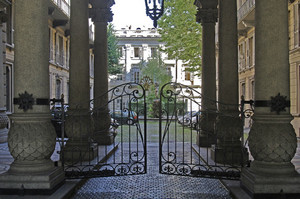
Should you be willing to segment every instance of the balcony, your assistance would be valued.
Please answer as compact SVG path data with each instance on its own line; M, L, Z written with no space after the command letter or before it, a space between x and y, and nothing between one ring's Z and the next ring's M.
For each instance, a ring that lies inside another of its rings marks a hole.
M243 20L250 14L252 14L253 9L254 11L255 5L255 0L248 0L238 9L237 20L239 24L242 20ZM254 13L253 16L254 18Z
M64 14L68 16L69 18L70 16L70 4L65 0L51 0L58 8L64 12Z

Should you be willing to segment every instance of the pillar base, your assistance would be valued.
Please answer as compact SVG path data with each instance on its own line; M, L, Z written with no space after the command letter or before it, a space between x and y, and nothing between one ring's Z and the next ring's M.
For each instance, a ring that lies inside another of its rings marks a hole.
M197 137L196 144L200 147L210 147L215 144L216 144L216 135L212 134L209 134L201 133L197 135Z
M0 176L0 194L14 194L12 195L21 194L19 195L28 194L38 194L45 195L53 193L57 189L64 183L65 177L64 173L61 167L56 167L51 170L42 173L34 174L29 173L31 172L21 174L17 174L17 175L12 172L7 172L1 175Z
M96 143L92 143L86 142L87 143L77 142L79 141L76 142L71 140L69 141L68 141L64 149L63 156L64 161L68 163L75 164L79 162L90 161L91 161L94 159L98 156L98 148Z
M282 170L289 170L291 169L286 169L287 165L275 165L269 164L268 168L261 165L263 169L268 170L268 173L262 173L255 171L252 167L248 168L243 168L241 176L241 185L244 190L249 193L252 198L300 198L300 175L296 171L286 174L281 173ZM274 173L271 172L274 171Z
M2 129L0 129L0 143L4 143L7 142L8 134L8 129L6 128Z
M101 131L99 132L95 132L94 136L94 140L100 145L110 145L114 143L115 138L117 134L117 130L115 128L111 128L106 132Z
M211 158L214 162L221 164L236 165L240 165L247 160L248 160L248 155L246 151L244 150L243 152L240 146L223 147L215 146L217 145L212 145L211 150L210 148Z

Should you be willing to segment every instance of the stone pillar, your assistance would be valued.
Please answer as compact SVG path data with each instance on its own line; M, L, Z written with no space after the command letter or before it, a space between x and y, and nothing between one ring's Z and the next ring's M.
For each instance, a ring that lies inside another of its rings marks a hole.
M112 13L110 7L114 4L114 0L91 0L92 7L90 10L90 16L91 16L95 26L95 38L94 45L95 53L94 86L94 112L93 116L95 129L94 132L94 138L98 144L107 145L112 144L114 140L116 134L114 130L110 129L110 118L108 106L108 97L107 93L108 89L108 54L107 31L107 23L112 21Z
M70 85L69 92L69 107L68 116L66 119L66 133L69 139L66 145L64 156L65 156L65 160L70 161L71 159L76 160L81 157L84 160L91 160L96 154L95 147L92 145L91 140L93 130L91 121L90 106L90 84L89 61L89 40L88 7L89 0L72 0L71 8L70 27L70 60L69 81Z
M244 168L242 172L241 183L254 197L259 196L264 199L263 194L275 194L272 198L276 198L280 195L286 199L289 194L293 194L291 198L300 198L300 177L291 161L295 154L297 146L297 141L295 132L290 122L292 120L289 107L290 103L289 66L288 27L288 0L261 0L256 2L256 11L255 16L256 20L255 61L255 85L255 109L254 122L249 134L249 146L251 154L254 159L249 168Z
M51 116L49 108L49 42L48 19L48 6L43 1L37 0L18 0L14 2L15 10L15 54L14 77L14 114L10 117L11 121L11 128L8 137L8 144L10 152L14 159L8 172L0 176L0 187L2 193L11 191L16 194L19 189L24 193L37 192L46 193L52 191L60 185L64 179L64 174L62 168L54 166L50 158L54 151L56 142L56 134L54 128L51 123Z
M202 89L201 87L202 96L201 107L203 111L201 115L200 126L200 132L197 136L197 144L202 147L210 147L211 145L216 143L216 137L214 131L214 127L216 119L216 68L215 45L215 24L217 20L218 14L217 8L218 0L200 0L202 7L198 9L197 17L197 21L202 23Z
M241 145L240 137L243 131L243 126L242 121L239 117L239 113L238 106L239 102L238 87L238 55L237 14L236 0L219 0L219 52L218 89L218 107L219 113L217 117L216 127L217 143L212 149L211 154L214 161L218 163L233 164L240 164L242 160Z
M5 101L4 92L5 94L4 81L4 65L3 67L4 59L4 54L5 50L3 42L2 43L3 39L2 24L6 22L7 21L7 17L3 10L1 10L0 13L0 75L1 73L0 80L0 94L1 92L0 99L0 143L2 143L7 142L8 128L8 124L9 120L7 115L6 114Z

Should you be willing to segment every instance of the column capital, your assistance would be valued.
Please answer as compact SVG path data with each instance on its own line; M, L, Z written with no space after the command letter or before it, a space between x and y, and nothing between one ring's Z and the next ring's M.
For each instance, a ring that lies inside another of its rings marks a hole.
M198 10L196 16L196 21L203 24L204 23L215 23L217 22L218 14L218 10L215 8L198 8Z
M92 8L88 9L90 10L90 17L91 17L93 22L110 22L114 19L112 18L113 16L113 12L112 14L111 8Z

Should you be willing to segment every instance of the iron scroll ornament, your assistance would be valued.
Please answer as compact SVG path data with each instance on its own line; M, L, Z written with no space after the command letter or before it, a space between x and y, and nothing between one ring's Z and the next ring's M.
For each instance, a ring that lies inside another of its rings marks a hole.
M34 101L33 94L29 94L26 90L25 93L21 93L21 95L19 92L19 98L15 99L17 98L14 99L15 102L14 103L19 105L18 109L23 109L25 113L28 109L32 109L33 103L34 105Z

